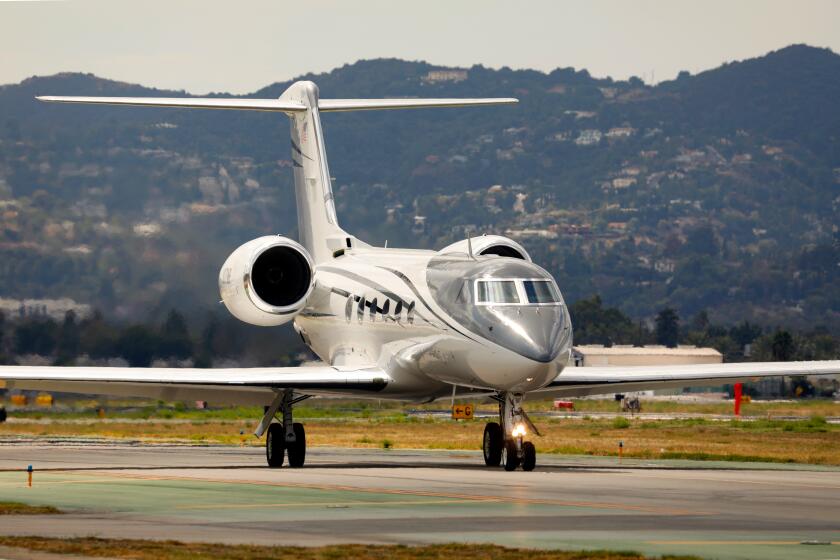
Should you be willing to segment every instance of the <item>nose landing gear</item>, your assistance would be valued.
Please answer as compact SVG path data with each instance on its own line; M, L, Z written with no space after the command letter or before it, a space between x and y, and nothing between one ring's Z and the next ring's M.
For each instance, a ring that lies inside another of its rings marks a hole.
M537 435L541 435L521 407L524 395L505 392L493 397L499 404L499 412L501 423L491 422L485 426L483 445L484 458L486 466L498 466L502 464L506 471L512 471L521 466L524 471L532 471L536 465L536 450L533 443L524 439L528 429Z

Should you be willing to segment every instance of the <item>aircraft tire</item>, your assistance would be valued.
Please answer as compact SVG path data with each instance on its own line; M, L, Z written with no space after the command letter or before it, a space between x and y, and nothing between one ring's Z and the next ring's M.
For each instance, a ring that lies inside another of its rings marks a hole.
M483 453L486 466L498 467L501 462L503 442L503 438L501 426L495 422L488 422L485 427L483 439Z
M266 457L269 468L279 468L283 465L285 450L285 433L282 424L274 423L269 426L266 438Z
M504 445L503 462L504 469L507 471L513 471L519 466L520 462L517 450L516 442L512 440L507 440Z
M306 445L305 430L302 423L293 423L293 429L296 437L296 441L287 444L287 450L290 467L297 468L304 466L306 451Z
M4 423L7 419L7 413L5 408L1 407L0 408L0 423Z
M535 446L532 442L528 441L523 443L523 447L522 468L525 471L531 471L535 469L536 463L536 451Z

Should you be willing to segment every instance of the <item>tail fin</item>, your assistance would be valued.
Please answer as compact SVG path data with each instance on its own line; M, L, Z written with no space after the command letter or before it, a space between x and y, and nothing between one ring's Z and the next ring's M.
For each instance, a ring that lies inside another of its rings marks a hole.
M316 264L331 259L335 251L353 245L353 240L338 224L319 113L318 87L312 82L296 82L281 95L280 100L289 103L295 103L306 107L305 111L290 114L292 156L300 242L311 253Z
M469 99L319 99L319 88L312 82L300 81L294 83L277 99L207 98L154 98L37 96L37 100L64 103L79 103L192 108L251 110L286 113L290 118L292 153L300 242L310 253L317 264L331 259L336 251L360 243L338 226L319 112L340 111L495 105L518 103L514 98Z

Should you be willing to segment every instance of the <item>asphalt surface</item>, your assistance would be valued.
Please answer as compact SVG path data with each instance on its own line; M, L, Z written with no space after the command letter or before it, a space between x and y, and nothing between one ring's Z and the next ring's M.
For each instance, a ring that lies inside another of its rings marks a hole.
M689 553L711 558L840 558L840 468L678 461L622 461L612 458L538 456L538 470L529 473L484 467L479 453L457 452L309 448L305 469L266 469L262 450L253 448L129 445L88 441L7 439L0 441L0 500L53 505L68 513L50 516L4 516L0 522L0 533L8 535L85 536L168 539L236 543L307 545L362 543L490 542L510 546L542 548L603 548L640 551L651 554ZM26 466L34 467L33 487L27 487ZM832 544L801 544L805 540Z

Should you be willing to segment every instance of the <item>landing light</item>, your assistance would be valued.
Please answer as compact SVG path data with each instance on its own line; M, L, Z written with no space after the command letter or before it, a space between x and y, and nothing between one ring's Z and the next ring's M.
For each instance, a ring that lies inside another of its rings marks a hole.
M526 433L526 429L524 424L520 423L513 428L512 435L514 437L520 437L525 435Z

